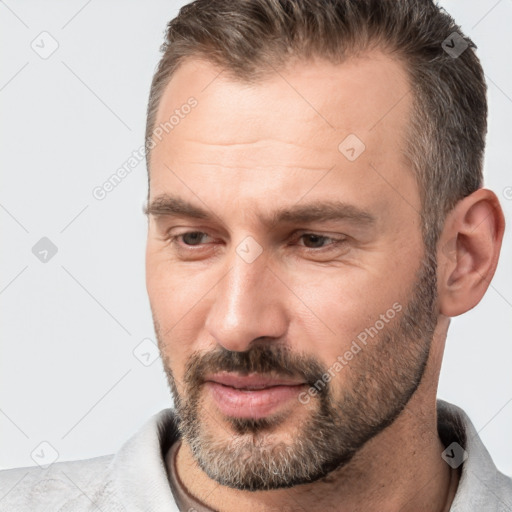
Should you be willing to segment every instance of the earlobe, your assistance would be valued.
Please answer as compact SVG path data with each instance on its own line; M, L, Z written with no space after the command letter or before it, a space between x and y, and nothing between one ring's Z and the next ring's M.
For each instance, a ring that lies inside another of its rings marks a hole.
M457 316L471 309L479 303L486 291L497 267L505 225L504 216L496 195L488 189L479 189L459 202L448 215L438 245L438 286L440 313L450 317Z

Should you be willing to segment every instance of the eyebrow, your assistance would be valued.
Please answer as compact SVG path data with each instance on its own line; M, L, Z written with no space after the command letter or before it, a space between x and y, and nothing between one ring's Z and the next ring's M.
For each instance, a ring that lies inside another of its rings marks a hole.
M259 218L263 224L270 227L275 224L291 223L307 223L344 220L363 225L371 225L376 223L376 216L353 205L338 201L329 200L301 205L294 205L276 210L270 217ZM153 199L144 209L144 214L154 216L185 217L203 220L210 220L218 216L177 196L162 194Z

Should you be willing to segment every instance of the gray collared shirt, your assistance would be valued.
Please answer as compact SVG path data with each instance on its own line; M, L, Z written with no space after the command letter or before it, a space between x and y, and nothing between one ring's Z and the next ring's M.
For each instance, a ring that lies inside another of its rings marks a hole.
M44 469L38 466L0 471L0 512L44 511L75 512L99 510L103 512L170 512L196 510L211 510L190 496L173 474L167 474L165 458L170 449L179 439L175 413L172 409L166 409L155 415L114 454L80 461L56 462ZM438 399L438 427L440 437L447 449L442 456L451 465L461 465L462 470L457 491L450 512L512 512L512 480L498 471L467 415L461 409Z

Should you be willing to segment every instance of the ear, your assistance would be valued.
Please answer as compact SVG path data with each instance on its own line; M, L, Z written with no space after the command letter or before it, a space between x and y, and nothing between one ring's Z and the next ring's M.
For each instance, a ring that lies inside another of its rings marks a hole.
M505 225L504 215L496 195L490 190L481 188L459 201L447 217L438 244L438 292L440 313L449 317L457 316L471 309L479 303L488 288L497 266Z

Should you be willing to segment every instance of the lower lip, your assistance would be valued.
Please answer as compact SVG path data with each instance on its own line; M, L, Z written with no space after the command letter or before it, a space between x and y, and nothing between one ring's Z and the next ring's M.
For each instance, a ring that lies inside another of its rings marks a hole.
M270 414L280 407L294 399L298 399L299 392L306 386L304 384L294 385L281 385L259 390L246 390L246 391L223 385L219 383L209 381L205 383L222 414L229 416L243 418L262 418Z

